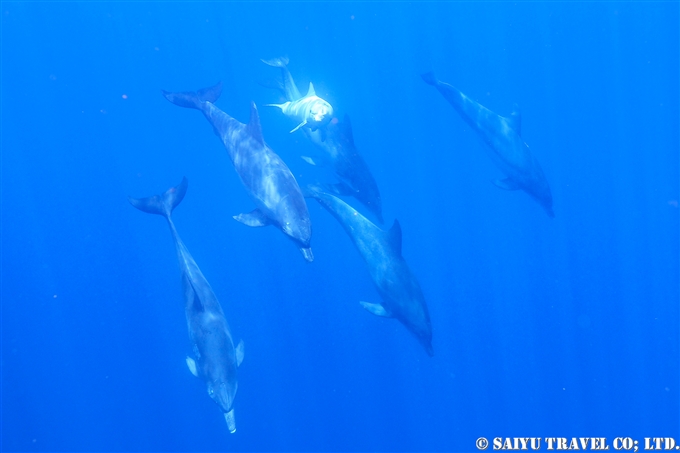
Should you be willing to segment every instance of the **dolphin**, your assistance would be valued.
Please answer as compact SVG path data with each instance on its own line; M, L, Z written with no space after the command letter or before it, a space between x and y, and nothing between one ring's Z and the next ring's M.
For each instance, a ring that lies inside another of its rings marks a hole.
M318 157L301 156L309 164L331 168L339 180L337 184L328 184L324 186L327 191L337 195L354 197L364 205L378 220L381 224L383 223L381 195L376 182L368 166L363 158L359 153L354 143L351 123L348 115L344 115L342 122L335 117L324 127L313 130L307 128L303 129L306 136L321 152ZM282 79L274 88L280 90L288 101L299 99L301 95L288 68L288 58L283 57L262 61L271 66L280 68Z
M551 191L547 180L538 162L530 151L528 146L521 137L521 116L516 106L510 117L503 117L493 112L471 99L454 87L438 80L433 72L428 72L421 76L426 83L435 87L463 118L481 137L491 150L490 155L493 161L507 177L495 180L494 184L501 189L510 190L523 190L536 200L545 210L550 217L554 217Z
M314 198L337 219L351 239L366 263L373 281L382 299L382 303L359 302L365 309L378 316L395 318L405 326L419 341L429 356L435 355L432 345L432 329L428 309L419 284L401 254L402 236L400 224L396 219L389 231L383 231L349 205L336 196L324 192L317 186L311 185L306 191L306 195Z
M268 106L280 108L285 115L300 122L294 129L290 131L292 133L305 126L314 131L323 126L328 124L333 116L333 107L325 100L317 96L312 83L310 82L307 94L303 97L296 87L290 92L291 96L287 96L288 101L282 104L265 104ZM287 67L288 59L284 57L270 60L261 60L266 64L277 67Z
M274 225L292 240L300 250L304 258L309 262L313 262L313 255L310 245L312 231L308 208L296 179L284 162L264 141L256 105L252 102L249 124L242 124L218 108L214 104L221 94L221 82L212 87L202 89L197 92L163 92L164 97L176 105L200 110L211 124L227 150L237 173L257 207L250 213L236 215L234 219L248 226L255 227Z
M192 374L205 382L208 394L217 404L223 413L230 432L236 431L233 403L238 388L237 369L243 360L244 348L242 339L235 348L225 315L211 287L179 236L171 217L172 212L184 198L189 183L184 177L179 185L168 190L163 194L141 199L129 198L130 203L135 207L147 213L162 215L167 220L175 243L181 274L185 304L185 313L194 357L187 356L186 362Z

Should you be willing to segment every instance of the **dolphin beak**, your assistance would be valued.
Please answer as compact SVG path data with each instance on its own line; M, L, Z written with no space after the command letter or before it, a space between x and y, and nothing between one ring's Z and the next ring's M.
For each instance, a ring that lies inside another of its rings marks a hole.
M303 255L304 259L308 262L313 262L314 258L311 248L300 248L300 250Z
M234 414L234 410L233 409L228 412L224 413L224 417L228 427L230 433L235 433L236 431L235 418Z

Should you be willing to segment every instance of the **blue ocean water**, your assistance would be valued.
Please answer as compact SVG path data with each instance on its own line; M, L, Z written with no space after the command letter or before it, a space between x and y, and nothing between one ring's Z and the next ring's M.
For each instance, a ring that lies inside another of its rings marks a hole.
M367 3L2 2L2 170L2 450L25 451L473 451L478 437L605 437L610 444L616 436L680 438L679 301L679 6L677 2ZM368 314L358 301L381 302L361 257L336 220L310 199L315 262L306 264L293 244L274 228L247 228L231 216L254 209L222 145L200 113L171 106L159 90L187 91L223 82L219 108L245 123L253 100L259 107L265 140L287 163L301 184L333 177L299 159L314 148L281 112L262 105L280 101L278 93L257 84L278 74L259 60L286 55L290 58L289 68L302 90L311 81L337 114L351 116L354 140L380 186L387 228L398 218L403 231L403 255L420 283L432 317L434 357L430 358L400 323ZM184 362L190 350L176 256L166 222L133 209L126 199L161 193L185 177L189 180L188 194L173 216L180 234L220 300L236 340L246 343L236 402L237 432L230 435L219 411ZM503 175L488 157L485 145L444 99L419 77L430 70L491 110L508 116L516 103L522 111L522 135L550 181L556 214L553 220L526 193L501 191L490 182Z

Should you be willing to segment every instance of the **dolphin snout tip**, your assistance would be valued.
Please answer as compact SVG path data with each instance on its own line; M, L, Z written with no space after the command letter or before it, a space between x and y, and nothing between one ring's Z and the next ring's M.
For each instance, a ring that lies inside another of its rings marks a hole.
M234 410L232 409L229 411L224 413L224 417L229 431L232 434L236 432L236 426L235 421Z
M313 262L314 258L311 248L300 248L300 250L304 258L307 262Z
M429 344L424 345L425 347L426 352L429 357L433 357L434 355L434 350L431 344L427 343Z

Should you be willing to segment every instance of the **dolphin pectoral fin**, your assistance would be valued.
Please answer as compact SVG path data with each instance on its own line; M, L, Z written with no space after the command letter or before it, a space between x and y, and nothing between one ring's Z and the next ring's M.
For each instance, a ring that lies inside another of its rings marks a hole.
M234 409L232 409L228 412L224 413L224 417L228 427L230 433L235 433L236 431L235 418L234 413Z
M265 60L266 59L261 59L262 62L270 66L275 67L282 68L286 67L289 63L289 59L286 55L282 57L276 58Z
M381 304L375 303L371 303L363 301L360 301L360 303L366 310L375 315L383 317L392 317L385 309Z
M286 104L264 104L264 106L269 107L277 107L283 110Z
M356 194L356 191L351 188L350 186L343 182L341 182L334 184L329 184L325 185L327 191L334 195L345 196L352 196Z
M510 116L506 118L509 125L517 134L521 136L521 113L517 104L514 104L512 112Z
M511 191L520 189L519 185L513 180L510 178L507 178L503 179L497 179L493 181L494 185L502 189Z
M306 156L301 156L302 159L309 164L315 166L317 165L315 161L310 157Z
M307 124L307 120L305 120L289 132L292 133L293 133L299 129Z
M196 377L198 377L197 367L195 362L191 357L187 356L186 358L186 362L189 369L192 374Z
M244 345L243 340L240 340L238 345L237 346L235 351L237 368L239 366L240 366L243 360L244 356Z
M232 217L237 221L245 225L253 227L259 227L266 226L270 224L269 218L263 213L258 209L256 209L244 215L243 213Z

